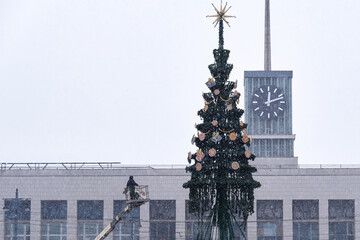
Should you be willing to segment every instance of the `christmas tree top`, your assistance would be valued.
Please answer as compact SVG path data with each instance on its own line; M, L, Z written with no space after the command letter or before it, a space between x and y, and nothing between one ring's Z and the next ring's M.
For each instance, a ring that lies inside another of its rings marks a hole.
M212 15L207 15L207 17L214 17L217 19L212 23L216 25L213 26L216 27L219 22L219 49L223 49L224 42L223 35L223 22L225 22L230 28L230 25L226 18L235 18L235 16L226 15L226 14L229 10L231 7L230 5L227 9L227 2L223 8L222 6L222 2L221 0L220 10L218 10L212 3L212 5L217 13L218 14Z

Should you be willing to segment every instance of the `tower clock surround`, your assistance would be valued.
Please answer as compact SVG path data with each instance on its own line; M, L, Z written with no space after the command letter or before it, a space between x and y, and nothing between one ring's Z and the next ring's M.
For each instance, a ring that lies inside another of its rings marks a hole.
M253 164L286 164L293 165L297 164L297 158L294 157L294 144L295 136L292 131L292 83L293 71L245 71L244 78L245 121L248 125L248 133L253 139L251 150L257 157L257 161Z
M245 71L244 79L245 99L245 121L249 124L248 133L252 135L292 135L292 78L293 74L292 71ZM272 109L277 110L277 117L272 111L269 117L265 113L270 112ZM260 116L263 109L264 113Z

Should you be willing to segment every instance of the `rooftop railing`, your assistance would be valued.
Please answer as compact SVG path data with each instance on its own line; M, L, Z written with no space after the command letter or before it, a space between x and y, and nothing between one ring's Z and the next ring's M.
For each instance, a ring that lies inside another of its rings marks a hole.
M34 170L61 169L69 170L92 169L117 169L121 167L121 162L64 162L62 163L1 163L0 168L0 170Z
M0 170L4 171L5 170L103 170L126 169L185 169L186 165L160 165L156 164L146 165L129 165L121 164L121 162L64 162L62 163L0 163ZM259 169L356 169L360 168L360 164L310 164L288 165L268 165L253 165Z

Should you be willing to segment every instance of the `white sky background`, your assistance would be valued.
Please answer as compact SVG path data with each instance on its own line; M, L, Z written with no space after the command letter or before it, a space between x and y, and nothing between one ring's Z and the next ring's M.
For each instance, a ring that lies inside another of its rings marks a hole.
M213 63L212 51L218 45L218 30L211 25L212 21L204 16L214 13L211 2L218 6L221 1L189 0L102 0L25 0L21 1L0 0L0 162L58 162L81 161L119 161L125 164L187 164L187 151L196 149L190 142L192 135L196 133L193 123L200 122L196 112L204 106L201 93L208 90L205 83L210 75L206 65ZM334 164L351 164L360 163L358 151L360 104L360 13L360 0L300 0L271 0L272 70L294 70L293 89L293 131L296 135L295 152L301 164L321 163ZM243 95L243 80L244 70L263 70L264 0L233 1L228 2L232 7L228 14L237 15L237 19L231 19L231 28L225 28L225 47L231 51L229 62L235 65L229 80L239 79L239 90Z

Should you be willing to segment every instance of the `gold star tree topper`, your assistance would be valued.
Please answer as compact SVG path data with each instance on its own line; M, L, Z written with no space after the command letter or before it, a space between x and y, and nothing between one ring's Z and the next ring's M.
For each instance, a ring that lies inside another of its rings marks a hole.
M235 16L226 15L226 14L229 10L231 7L230 5L227 9L227 1L224 7L222 7L222 2L221 0L220 10L218 10L212 3L212 5L217 13L216 15L208 15L205 17L216 17L215 21L212 23L216 25L213 27L216 27L220 20L223 20L230 28L229 22L225 19L227 18L231 18L231 17L235 18Z

